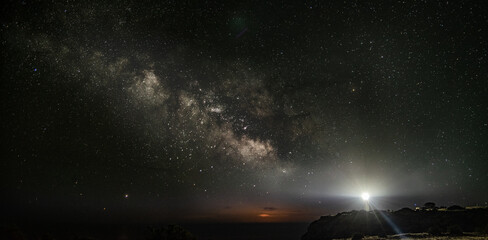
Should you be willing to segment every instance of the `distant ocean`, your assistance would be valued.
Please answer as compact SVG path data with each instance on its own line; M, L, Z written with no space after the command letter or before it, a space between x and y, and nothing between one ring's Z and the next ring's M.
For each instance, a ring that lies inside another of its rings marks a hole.
M185 228L196 235L200 240L243 240L247 239L250 240L254 239L259 240L299 240L305 233L310 223L261 223L231 224L225 223L227 224L207 224L181 225Z
M276 240L298 240L307 230L309 223L213 223L204 223L202 224L179 224L184 228L196 236L198 240ZM16 225L25 236L29 239L37 239L46 233L56 239L73 239L76 237L87 237L96 240L144 240L149 232L147 227L154 226L163 226L165 225L127 224L63 224L58 224L40 225L36 224L22 225Z

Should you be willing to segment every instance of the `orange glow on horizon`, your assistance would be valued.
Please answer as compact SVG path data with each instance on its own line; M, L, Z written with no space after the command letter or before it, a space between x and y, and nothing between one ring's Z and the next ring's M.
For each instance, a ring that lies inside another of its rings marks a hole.
M282 205L275 204L270 207L262 207L268 204L245 203L247 204L241 204L222 208L222 207L214 211L209 210L209 211L199 215L192 215L191 218L187 217L189 221L197 221L202 222L206 221L215 222L224 222L249 223L272 222L310 222L317 219L316 209L308 210L310 209L303 209ZM225 202L219 205L227 206Z

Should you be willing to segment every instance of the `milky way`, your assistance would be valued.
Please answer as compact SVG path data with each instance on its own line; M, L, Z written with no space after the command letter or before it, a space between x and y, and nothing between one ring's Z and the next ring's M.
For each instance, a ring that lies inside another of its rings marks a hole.
M486 205L488 201L488 148L487 61L488 43L485 35L488 17L476 3L425 2L381 4L353 3L299 3L291 5L265 3L215 4L154 3L146 5L135 2L113 3L55 3L22 1L9 3L2 10L2 166L2 195L11 216L32 215L51 216L54 209L74 218L111 220L124 216L165 221L308 221L318 216L361 207L360 193L367 190L381 208L397 208L434 201L442 205Z

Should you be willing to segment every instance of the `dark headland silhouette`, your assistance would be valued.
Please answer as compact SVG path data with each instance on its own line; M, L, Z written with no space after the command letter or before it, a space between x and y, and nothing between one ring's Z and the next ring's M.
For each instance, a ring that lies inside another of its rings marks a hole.
M342 238L362 239L363 236L378 236L385 239L388 235L394 235L408 233L425 233L425 236L445 236L482 235L488 233L488 208L484 207L472 207L466 208L455 205L448 208L444 207L437 208L434 203L430 202L425 204L423 208L418 208L414 210L409 208L403 208L397 211L374 210L370 211L363 210L359 211L344 212L333 216L323 216L318 220L311 223L306 233L302 236L302 240L322 240Z

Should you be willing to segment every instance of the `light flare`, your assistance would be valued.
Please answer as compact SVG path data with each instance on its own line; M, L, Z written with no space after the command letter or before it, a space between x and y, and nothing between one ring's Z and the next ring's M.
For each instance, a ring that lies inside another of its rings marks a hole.
M370 197L370 194L366 192L363 192L361 196L361 197L364 201L368 201Z

